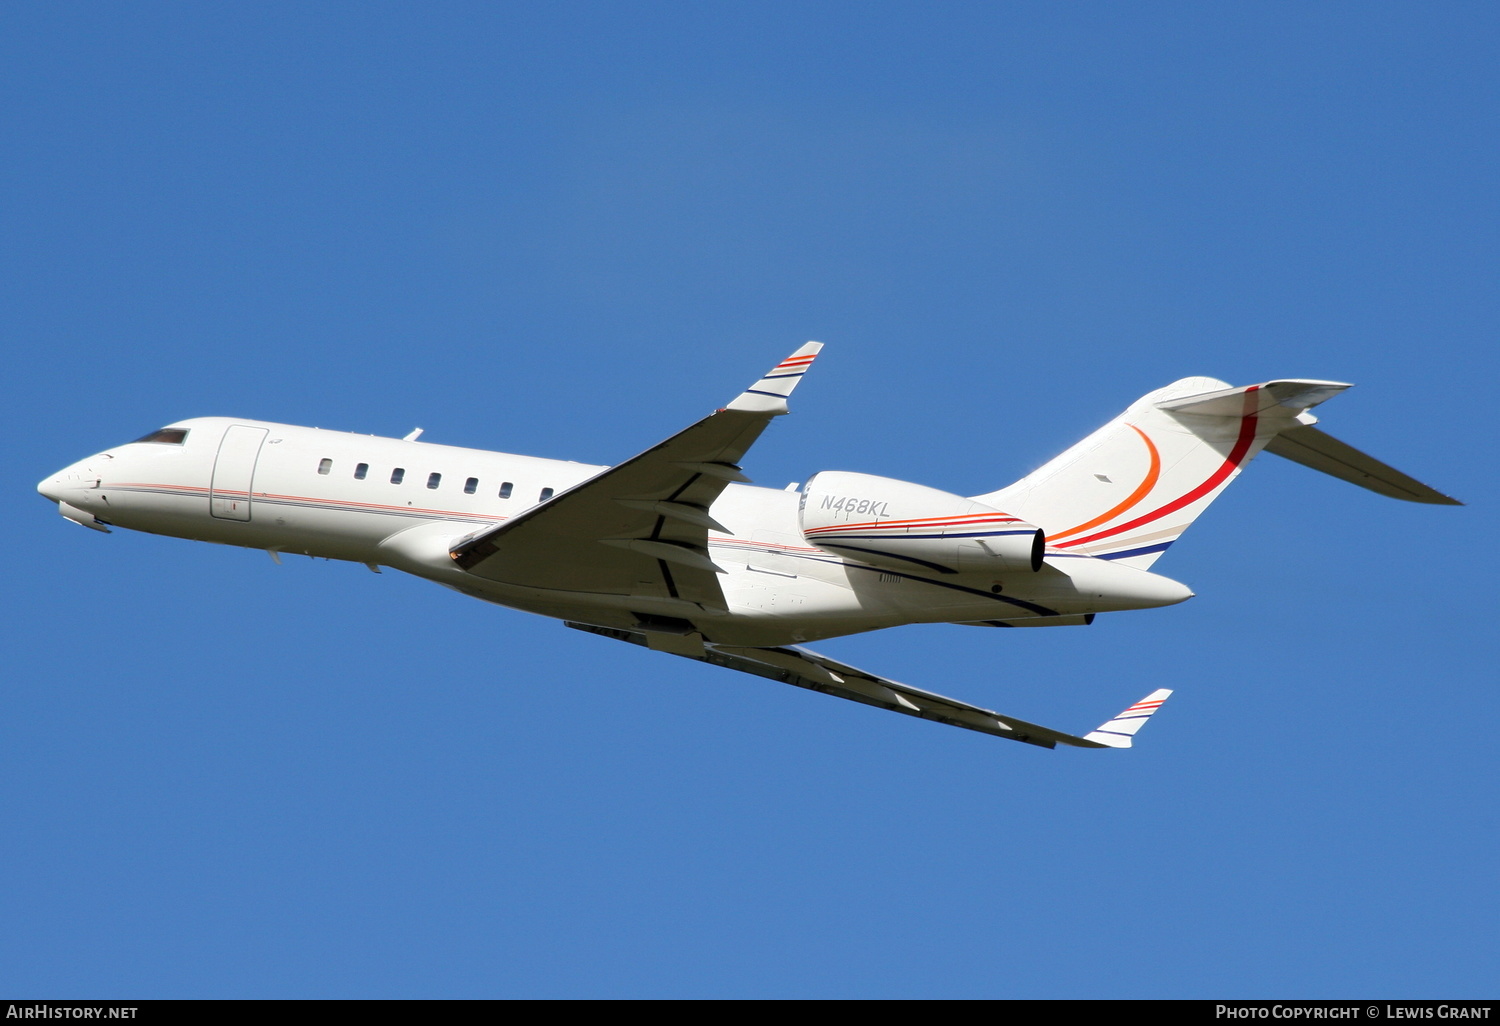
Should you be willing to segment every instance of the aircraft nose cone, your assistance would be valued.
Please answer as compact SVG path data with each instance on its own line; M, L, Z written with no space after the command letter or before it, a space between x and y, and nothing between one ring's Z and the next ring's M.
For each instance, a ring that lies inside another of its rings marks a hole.
M37 486L37 491L43 496L53 502L63 501L66 489L61 475L53 475L40 482Z
M86 491L99 486L99 476L95 469L95 459L87 459L66 467L43 480L37 486L37 492L54 502L66 501L77 505Z

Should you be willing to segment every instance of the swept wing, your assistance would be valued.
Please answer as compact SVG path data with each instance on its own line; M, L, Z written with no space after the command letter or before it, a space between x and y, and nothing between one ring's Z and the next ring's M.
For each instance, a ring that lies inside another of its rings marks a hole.
M848 665L799 646L768 648L744 648L705 643L702 654L672 653L884 709L1047 748L1055 748L1058 744L1084 748L1128 748L1145 722L1165 701L1172 691L1160 688L1086 735L1079 736L1049 728L900 683ZM567 622L569 627L652 648L645 633L573 622Z
M458 565L474 575L510 584L556 590L682 600L714 611L727 606L707 546L707 531L725 532L708 510L729 482L748 481L737 465L773 417L787 412L786 400L822 347L809 341L725 407L648 450L577 485L503 523L463 541L451 553Z

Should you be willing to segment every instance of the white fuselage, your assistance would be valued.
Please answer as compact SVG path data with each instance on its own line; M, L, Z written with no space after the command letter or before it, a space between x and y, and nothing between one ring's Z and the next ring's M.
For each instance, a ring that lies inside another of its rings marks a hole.
M476 577L425 553L447 551L447 543L502 521L598 474L604 467L441 445L247 420L199 417L169 426L184 433L180 442L143 441L121 445L81 461L42 482L38 488L71 518L177 537L395 567L506 606L591 624L629 628L654 611L630 595L599 595L511 585ZM1073 622L1083 614L1170 604L1192 596L1187 588L1164 577L1094 558L1050 552L1040 572L1022 570L1002 576L893 571L855 562L807 544L799 525L799 493L731 483L710 511L728 533L710 532L708 548L720 574L728 611L702 610L691 618L708 639L733 646L781 645L917 622L991 622L998 626Z

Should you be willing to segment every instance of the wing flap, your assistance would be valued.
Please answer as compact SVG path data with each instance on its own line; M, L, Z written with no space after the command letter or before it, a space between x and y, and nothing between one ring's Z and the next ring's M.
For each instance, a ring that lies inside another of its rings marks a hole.
M1157 691L1083 737L1049 728L885 678L800 647L752 648L705 644L701 652L678 650L654 643L646 631L631 631L568 621L569 627L702 661L863 704L1042 747L1055 748L1057 744L1085 748L1126 748L1146 716L1157 709L1170 691ZM1150 711L1141 716L1140 709L1152 702Z

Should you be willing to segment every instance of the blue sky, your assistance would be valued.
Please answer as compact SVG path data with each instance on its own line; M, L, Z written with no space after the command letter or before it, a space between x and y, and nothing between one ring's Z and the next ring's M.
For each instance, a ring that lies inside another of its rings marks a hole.
M6 349L5 528L18 543L1 590L8 670L0 738L0 992L40 996L988 996L1494 996L1498 946L1493 444L1499 18L1487 4L52 4L0 9L0 336ZM825 469L863 470L973 495L1019 477L1153 388L1185 375L1337 378L1360 386L1320 410L1327 430L1469 503L1464 509L1400 504L1263 456L1157 566L1198 593L1182 607L1103 617L1090 628L1006 632L918 626L816 646L855 665L1060 728L1088 728L1158 685L1178 692L1129 753L1050 752L912 720L573 632L396 574L133 534L81 532L33 494L36 481L73 460L181 417L223 414L329 427L607 464L628 457L718 406L806 338L828 344L818 366L746 462L756 481L778 487Z

